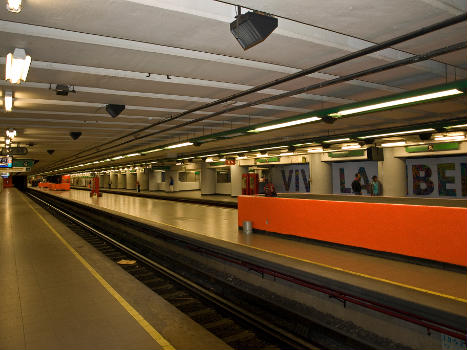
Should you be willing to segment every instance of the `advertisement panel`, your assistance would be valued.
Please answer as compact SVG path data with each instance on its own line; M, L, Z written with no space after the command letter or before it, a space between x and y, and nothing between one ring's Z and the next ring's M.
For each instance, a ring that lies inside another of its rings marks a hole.
M298 192L310 192L310 174L309 163L303 164L276 165L271 168L271 179L273 184L275 188L277 193Z
M406 160L407 172L408 196L426 197L463 198L467 197L467 158L464 156L458 156L456 157L422 158Z
M371 177L378 174L378 161L355 161L353 162L348 162L332 163L332 176L333 194L352 194L351 185L356 173L361 174L362 195L367 195L369 194L368 190Z

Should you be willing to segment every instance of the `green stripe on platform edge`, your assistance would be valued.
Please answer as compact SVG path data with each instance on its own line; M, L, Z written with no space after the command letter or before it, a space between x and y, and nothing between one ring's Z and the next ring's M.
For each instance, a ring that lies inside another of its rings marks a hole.
M329 155L330 158L338 158L353 157L362 156L364 155L364 151L363 149L359 149L357 150L353 150L334 152L330 152Z

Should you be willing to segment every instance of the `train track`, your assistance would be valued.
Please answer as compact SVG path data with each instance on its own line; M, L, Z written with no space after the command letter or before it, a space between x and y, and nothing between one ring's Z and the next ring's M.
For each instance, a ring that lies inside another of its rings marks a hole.
M143 253L144 248L124 243L112 236L111 232L105 232L78 218L54 204L29 193L30 197L103 254L116 263L127 260L135 260L134 264L119 264L120 267L140 281L203 327L235 349L272 349L373 349L373 347L335 333L300 317L284 310L277 310L277 306L269 305L251 295L239 294L245 292L233 291L231 286L206 287L186 278L187 274L196 277L197 271L186 272L187 266L177 266L177 262L157 261ZM229 299L212 291L230 289ZM272 317L278 318L281 314L287 319L270 321ZM282 328L277 324L288 324L288 329ZM290 331L290 319L296 323ZM211 279L208 282L213 284L220 283ZM205 278L197 275L196 281ZM186 271L183 277L178 271Z

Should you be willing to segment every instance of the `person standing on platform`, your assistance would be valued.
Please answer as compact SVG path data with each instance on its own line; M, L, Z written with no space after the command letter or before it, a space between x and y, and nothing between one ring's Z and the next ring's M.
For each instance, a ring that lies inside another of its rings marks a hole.
M169 183L169 190L170 192L174 192L174 181L172 176L170 176Z
M374 196L378 196L382 195L382 185L380 181L378 179L376 175L372 177L372 181L370 185L371 195Z
M266 197L277 197L277 193L273 184L270 180L269 182L266 178L264 188L264 192Z
M136 186L137 192L140 192L140 185L139 181L136 181Z
M359 173L357 173L356 172L355 177L351 185L352 190L355 195L361 195L362 193L361 182L360 184L361 177Z

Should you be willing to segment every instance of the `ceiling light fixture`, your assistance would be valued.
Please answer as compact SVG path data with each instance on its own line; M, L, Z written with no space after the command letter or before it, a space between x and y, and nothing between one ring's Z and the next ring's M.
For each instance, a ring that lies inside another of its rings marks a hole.
M332 143L337 142L350 141L350 138L343 138L339 139L334 139L323 141L325 143Z
M6 57L6 64L5 73L6 71L5 79L9 81L14 84L20 84L21 80L25 81L26 79L31 61L31 56L27 55L24 49L15 48L13 54L9 53Z
M382 147L390 147L405 146L406 144L406 142L404 141L400 141L396 142L392 142L386 143L381 144Z
M339 117L371 111L376 110L399 106L407 104L430 100L440 98L451 96L464 93L463 91L456 89L450 89L437 92L415 96L406 98L389 101L356 108L339 111L340 112L330 114L330 116Z
M321 147L318 147L314 148L308 149L308 153L318 153L323 152L323 148Z
M5 140L5 144L8 145L10 145L11 141L11 139L10 138L6 138Z
M21 12L22 8L22 0L7 0L6 2L6 6L7 10L13 13L17 13Z
M341 147L342 150L349 150L360 149L362 148L361 145L357 144L346 144Z
M133 154L128 154L124 156L127 157L139 156L142 154L140 153L131 153Z
M435 135L434 138L435 141L461 141L465 139L465 134L463 133L448 133L450 134L440 135Z
M13 101L13 95L12 91L5 91L4 94L4 108L6 112L8 112L12 111Z
M308 118L296 120L288 122L261 127L251 130L247 131L250 132L260 132L272 130L280 128L288 127L303 124L321 120L321 118L319 117L314 116Z
M186 142L182 143L176 144L170 146L164 147L167 149L172 149L182 147L193 145L193 143L191 142Z
M163 150L162 148L156 148L158 149L154 149L142 152L143 154L155 152Z
M16 130L11 128L11 129L6 130L6 134L10 139L14 139L17 135L17 134Z
M115 160L116 160L124 158L123 156L117 156L110 159Z
M280 153L280 156L290 156L295 154L292 152L286 152L284 153Z
M467 124L461 124L457 125L449 126L444 127L447 129L458 128L462 128L467 127Z
M425 128L427 129L422 129L405 131L388 133L378 134L374 135L370 135L358 137L360 139L374 138L381 137L397 135L403 135L407 134L416 133L426 132L435 131L435 129L431 128Z

